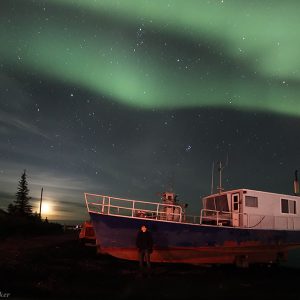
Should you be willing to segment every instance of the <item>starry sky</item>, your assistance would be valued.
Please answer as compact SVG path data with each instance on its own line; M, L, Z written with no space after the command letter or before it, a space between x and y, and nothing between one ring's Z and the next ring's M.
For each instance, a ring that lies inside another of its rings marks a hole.
M223 185L224 189L247 188L292 194L294 172L300 165L300 144L299 137L300 115L300 47L299 22L300 2L296 0L279 1L239 0L192 1L126 0L1 0L0 8L0 208L5 208L14 199L20 174L26 169L32 202L35 210L43 186L45 200L51 207L47 218L54 220L83 220L87 218L83 192L88 192L149 201L159 201L158 193L172 187L182 202L189 204L189 213L199 214L201 197L210 193L212 166L223 160ZM217 168L215 168L215 188L217 185Z

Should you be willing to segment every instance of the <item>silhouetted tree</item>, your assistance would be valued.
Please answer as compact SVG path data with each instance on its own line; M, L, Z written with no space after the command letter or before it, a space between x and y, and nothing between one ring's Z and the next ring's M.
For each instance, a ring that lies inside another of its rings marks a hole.
M16 212L16 206L14 204L10 203L8 206L8 213L11 214L15 214Z
M29 196L29 192L28 185L26 177L26 171L25 169L22 175L21 174L21 179L19 180L18 189L16 195L16 199L13 204L9 204L8 208L8 212L12 214L18 214L28 216L32 215L32 207L28 201L32 198L30 197Z

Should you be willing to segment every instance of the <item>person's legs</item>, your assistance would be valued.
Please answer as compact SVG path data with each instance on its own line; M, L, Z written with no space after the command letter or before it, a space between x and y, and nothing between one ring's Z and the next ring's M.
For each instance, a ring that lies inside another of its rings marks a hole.
M140 269L143 269L144 264L144 260L145 252L142 250L140 250L139 253L139 263Z
M149 250L145 250L145 258L147 267L149 270L151 266L150 261L150 251Z

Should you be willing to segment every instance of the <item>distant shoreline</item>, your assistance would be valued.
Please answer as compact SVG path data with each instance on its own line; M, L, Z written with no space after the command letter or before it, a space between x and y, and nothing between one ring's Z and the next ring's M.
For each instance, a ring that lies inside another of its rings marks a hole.
M82 224L85 220L59 220L49 219L48 217L49 222L58 223L64 225L78 225Z

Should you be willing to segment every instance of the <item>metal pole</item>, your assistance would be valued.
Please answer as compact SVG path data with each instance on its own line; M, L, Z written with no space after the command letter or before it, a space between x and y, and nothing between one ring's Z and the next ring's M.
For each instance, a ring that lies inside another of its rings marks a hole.
M219 177L219 181L220 193L222 192L222 163L220 160L220 165L219 169L220 169Z
M213 160L212 166L211 181L211 194L213 194L214 186L214 162Z
M41 219L41 215L42 201L43 193L43 189L42 187L41 192L40 202L40 206L39 215Z
M223 166L222 168L222 163L223 162L219 161L219 165L218 169L219 173L219 181L218 192L221 193L223 189L222 186L222 172Z

